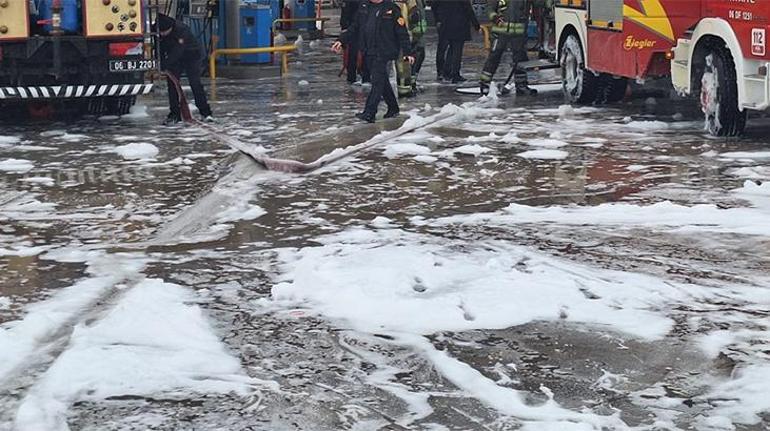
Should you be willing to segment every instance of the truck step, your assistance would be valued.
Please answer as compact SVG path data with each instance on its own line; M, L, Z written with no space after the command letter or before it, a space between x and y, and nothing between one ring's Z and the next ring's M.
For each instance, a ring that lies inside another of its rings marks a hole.
M548 59L537 59L518 63L519 67L520 67L528 71L535 71L553 69L559 68L561 67L559 63Z
M767 78L766 76L756 74L752 74L750 75L746 75L745 74L744 79L752 81L760 82L764 82Z

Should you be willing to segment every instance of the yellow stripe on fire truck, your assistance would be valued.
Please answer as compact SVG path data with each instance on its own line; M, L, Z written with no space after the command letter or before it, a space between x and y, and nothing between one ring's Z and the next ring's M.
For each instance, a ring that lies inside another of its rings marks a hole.
M674 31L670 20L660 0L639 0L642 7L641 11L637 10L631 6L624 4L623 9L623 15L625 19L636 23L650 30L671 41L675 41Z

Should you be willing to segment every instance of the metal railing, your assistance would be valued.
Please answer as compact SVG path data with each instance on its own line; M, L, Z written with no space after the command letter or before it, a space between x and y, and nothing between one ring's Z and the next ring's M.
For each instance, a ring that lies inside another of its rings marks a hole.
M282 45L282 46L251 48L236 48L214 49L209 56L209 71L211 80L215 80L217 76L216 73L216 61L219 56L255 54L274 53L281 53L281 70L284 75L288 72L288 55L289 53L297 50L297 47L293 45Z
M212 50L209 55L209 72L211 80L216 80L217 60L219 56L276 53L281 54L281 68L282 74L288 73L288 54L299 49L294 45L282 45L280 46L245 48L221 48ZM277 23L284 23L321 22L321 31L323 35L325 23L331 19L327 17L320 17L316 18L280 18L273 21L272 26L272 31L275 35ZM213 46L217 46L218 40L214 38Z

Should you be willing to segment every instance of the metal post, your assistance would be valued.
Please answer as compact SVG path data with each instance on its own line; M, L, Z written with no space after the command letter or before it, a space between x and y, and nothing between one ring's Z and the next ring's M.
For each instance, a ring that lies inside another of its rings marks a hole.
M54 0L52 6L52 22L53 48L53 57L54 75L57 80L61 78L62 61L61 56L61 0Z

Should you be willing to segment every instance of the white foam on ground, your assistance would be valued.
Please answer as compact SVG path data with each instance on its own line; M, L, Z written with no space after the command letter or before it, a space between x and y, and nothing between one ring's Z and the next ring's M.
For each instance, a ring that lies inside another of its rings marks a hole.
M510 144L514 144L523 142L522 141L522 139L518 137L517 133L512 131L503 136L499 139L499 142Z
M382 231L354 230L321 239L323 246L279 251L285 273L272 289L272 297L277 304L311 306L325 316L344 320L357 329L367 332L385 331L394 333L429 334L439 331L458 331L482 328L505 328L537 320L563 320L603 325L647 339L655 339L667 334L672 324L669 319L650 311L646 298L650 295L680 296L679 292L671 285L649 276L591 268L552 258L529 249L495 241L475 244L459 243L393 230ZM581 288L591 289L602 300L589 299L581 292Z
M601 326L610 331L619 331L650 341L667 335L674 323L664 312L668 303L684 303L704 294L704 287L676 283L643 274L607 270L550 257L532 249L494 240L466 242L411 233L395 229L388 222L385 230L356 229L318 239L322 246L278 250L282 273L272 289L272 301L261 301L266 308L307 308L335 321L339 325L368 333L391 334L399 342L420 350L446 378L465 392L500 411L521 418L552 424L563 422L561 430L580 424L615 427L620 419L563 409L552 399L544 404L530 406L519 391L500 386L468 365L433 347L422 335L443 331L506 328L534 321L564 321Z
M25 152L53 151L57 151L60 149L56 147L44 146L21 144L14 147L14 151Z
M387 145L384 150L384 156L389 159L393 159L402 156L408 156L427 155L431 153L431 149L425 146L412 143L396 143Z
M124 256L116 256L108 257L96 254L88 257L90 278L84 279L68 287L58 290L49 299L32 305L27 308L22 320L0 324L0 382L6 379L35 353L41 343L83 311L107 290L127 277L140 271L144 264L143 260ZM66 261L70 256L64 256Z
M770 166L755 166L753 167L745 167L729 169L727 172L730 175L742 178L750 179L754 179L765 180L770 179Z
M55 180L53 178L47 177L26 177L28 178L24 178L20 179L20 181L32 184L37 184L45 186L52 186L55 184Z
M491 132L487 135L481 136L470 136L466 138L466 142L493 142L498 141L502 138L501 137L493 132Z
M33 246L24 242L16 243L7 247L0 246L0 256L13 256L24 257L35 256L40 254L50 249L50 246Z
M651 121L632 121L628 122L625 126L626 128L634 130L649 131L656 131L665 130L669 129L670 125L665 122L655 120Z
M66 130L54 129L49 129L51 130L47 130L40 133L40 136L46 138L62 136L66 134Z
M34 194L24 194L0 206L0 220L4 219L19 220L36 220L50 217L57 205L51 203L45 203L38 200Z
M560 148L569 145L568 143L557 139L540 138L536 139L531 139L526 141L526 144L536 147L545 148Z
M192 243L218 240L226 237L233 226L232 221L253 220L265 214L264 209L257 205L251 203L260 191L260 182L272 180L273 174L254 175L262 169L251 160L244 157L237 160L232 171L219 180L208 193L197 200L195 204L188 207L179 212L173 219L165 224L156 234L154 241L165 244L174 243Z
M477 157L485 153L492 151L490 148L482 146L478 144L467 144L446 151L456 154L460 154L464 155Z
M21 142L21 138L14 136L6 136L0 135L0 146L11 145L17 144Z
M159 154L159 150L155 145L148 143L132 143L116 147L113 151L122 157L127 160L133 160L150 159L154 158Z
M764 364L756 364L736 369L730 378L716 385L706 396L709 399L719 400L715 409L709 416L723 417L730 420L721 423L735 423L745 425L758 425L763 421L759 414L770 411L770 399L767 395L770 391L770 365Z
M438 159L439 158L433 156L427 155L418 155L413 158L414 160L419 162L422 163L431 164L437 161Z
M65 133L62 135L58 135L57 134L56 139L64 141L70 143L76 143L84 141L90 138L89 136L81 134L77 134Z
M453 216L437 220L436 224L458 223L463 224L481 224L505 226L524 223L546 223L566 225L595 225L614 226L626 228L642 227L680 233L708 232L723 233L734 233L752 235L770 235L770 225L767 221L769 216L767 212L756 208L733 208L725 209L709 204L686 206L666 201L643 206L624 203L610 203L587 207L569 206L536 207L517 204L511 204L503 210L495 213L478 213L469 215Z
M143 104L137 104L132 106L128 114L121 116L122 119L136 120L141 119L145 119L150 117L147 106Z
M268 212L258 205L251 204L247 201L239 201L228 207L223 209L217 215L216 221L221 223L254 220L266 214Z
M749 202L754 207L762 210L769 214L770 214L770 182L766 182L758 184L753 181L747 180L742 187L732 191L735 195Z
M739 151L737 152L730 152L720 153L718 156L725 159L747 159L751 160L760 159L770 159L770 151L756 151L752 152L746 151Z
M555 160L559 160L566 159L570 153L561 150L547 149L542 150L532 150L523 152L516 154L520 157L530 159Z
M338 148L319 158L315 163L326 163L330 160L337 159L384 142L388 142L394 139L403 137L407 139L405 133L417 130L425 126L458 123L468 123L479 117L488 116L504 112L487 104L480 104L473 101L459 106L448 104L443 106L439 113L425 117L415 114L411 115L397 130L381 132L365 142L343 148ZM447 150L439 155L451 156L451 150Z
M562 119L570 118L574 116L575 114L575 109L570 105L565 105L567 104L563 105L559 105L557 113L559 118Z
M14 173L26 173L34 168L34 164L29 160L23 159L19 159L9 158L11 159L0 160L0 171Z
M9 298L1 296L0 297L0 310L5 310L10 308L12 304L12 302Z
M368 223L372 226L379 229L383 229L395 227L395 226L392 220L386 217L382 216L377 216Z
M18 410L15 423L17 431L68 430L67 413L73 403L81 401L98 401L115 396L148 396L181 392L212 393L225 394L233 392L243 395L248 393L252 384L263 384L274 390L278 390L277 384L252 380L244 375L239 361L228 353L219 338L213 332L204 314L198 306L189 304L195 299L191 292L179 286L150 279L142 282L123 295L118 304L96 323L76 326L67 348L29 391Z

